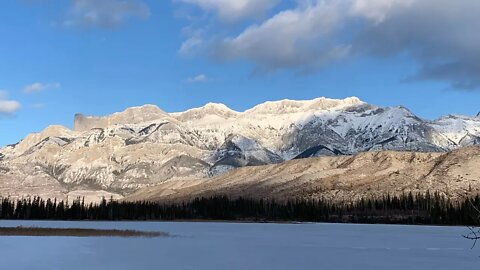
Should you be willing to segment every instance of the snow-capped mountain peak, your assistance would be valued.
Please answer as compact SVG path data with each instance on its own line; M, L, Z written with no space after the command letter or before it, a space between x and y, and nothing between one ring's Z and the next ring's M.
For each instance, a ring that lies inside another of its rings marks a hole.
M218 120L218 118L222 119L226 119L238 116L240 113L233 110L221 103L208 103L202 107L190 109L186 111L182 112L172 113L170 115L183 122L195 121L206 118L206 122L209 119L216 118L213 120Z
M237 112L222 104L209 103L202 107L176 113L167 113L154 105L127 108L125 111L102 117L75 115L74 131L58 126L49 127L42 132L30 135L17 144L0 149L0 168L23 179L40 176L63 186L85 188L85 186L107 191L126 192L174 178L188 177L199 178L221 173L237 167L276 163L291 159L330 155L347 155L367 151L387 150L433 152L441 152L468 145L480 144L480 117L471 117L452 115L433 121L421 119L404 107L381 107L368 104L355 97L343 99L318 98L311 100L285 100L262 103L244 112Z
M293 113L315 111L319 111L338 110L345 109L349 107L357 106L366 104L356 97L352 97L343 99L331 99L322 97L311 100L289 100L287 99L279 101L269 101L258 105L244 112L247 114L280 114Z

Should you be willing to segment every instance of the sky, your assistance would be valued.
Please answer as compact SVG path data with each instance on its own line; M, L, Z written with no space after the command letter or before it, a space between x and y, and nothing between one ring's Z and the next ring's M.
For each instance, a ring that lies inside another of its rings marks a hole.
M49 125L57 124L72 128L74 114L105 115L133 106L154 104L168 112L181 111L211 102L223 103L235 110L242 111L264 101L286 99L310 99L318 97L341 98L356 96L368 103L383 106L403 105L422 118L434 119L447 114L477 115L480 109L480 1L468 0L167 0L13 0L0 3L0 145L16 143L30 133L40 131Z

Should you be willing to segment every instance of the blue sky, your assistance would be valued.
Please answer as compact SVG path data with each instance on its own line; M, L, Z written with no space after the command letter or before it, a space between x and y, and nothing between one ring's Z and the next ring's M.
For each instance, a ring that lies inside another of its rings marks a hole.
M460 0L453 6L449 1L417 0L384 0L388 5L376 0L305 1L301 0L171 0L154 1L128 0L19 0L2 2L0 12L0 145L15 143L31 132L39 131L52 123L71 127L74 114L79 112L90 115L109 114L135 105L154 104L169 112L180 111L210 102L220 102L240 111L267 100L292 99L309 99L322 96L336 98L356 96L369 103L384 106L404 105L421 117L432 119L445 114L474 115L480 111L480 76L479 57L480 39L474 30L480 25L480 5L466 0Z

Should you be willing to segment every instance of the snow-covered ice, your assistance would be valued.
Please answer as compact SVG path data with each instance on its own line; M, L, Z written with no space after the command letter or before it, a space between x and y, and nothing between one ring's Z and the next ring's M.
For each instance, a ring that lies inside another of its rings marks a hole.
M310 224L247 224L225 223L165 223L147 222L143 223L129 222L108 223L103 222L27 222L1 221L0 226L31 226L109 228L165 231L171 233L174 237L148 239L144 238L127 239L121 238L64 238L0 237L0 244L2 252L2 269L140 269L279 269L349 269L360 270L391 269L434 270L451 269L478 269L480 265L480 249L470 249L472 243L464 239L461 235L468 232L466 228L458 227L432 227L376 225Z

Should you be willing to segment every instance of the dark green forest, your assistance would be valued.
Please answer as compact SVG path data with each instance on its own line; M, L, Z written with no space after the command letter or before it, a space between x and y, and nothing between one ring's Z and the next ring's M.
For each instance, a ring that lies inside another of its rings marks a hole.
M454 202L443 196L436 193L432 194L404 194L400 196L394 196L386 195L381 198L371 199L364 199L351 203L335 203L325 200L303 200L299 199L282 201L242 198L230 199L224 196L205 198L199 198L188 202L180 203L131 202L104 200L96 204L85 204L81 198L71 202L51 200L44 200L38 197L13 200L7 198L1 199L0 219L27 220L102 220L106 221L135 220L145 221L150 220L164 221L179 220L215 220L238 221L275 222L287 222L291 221L308 222L374 223L399 224L450 225L474 225L478 224L480 197L467 198L459 202Z

